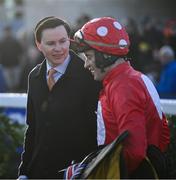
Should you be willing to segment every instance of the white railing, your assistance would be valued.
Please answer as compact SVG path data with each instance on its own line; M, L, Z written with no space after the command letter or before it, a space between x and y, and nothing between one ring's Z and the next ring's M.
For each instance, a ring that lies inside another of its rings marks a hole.
M22 93L0 93L0 107L9 107L22 108L26 108L27 100L27 94L24 93L20 94ZM168 99L161 99L161 103L163 108L163 110L166 114L175 115L176 115L176 100Z
M161 103L163 108L163 112L167 113L165 114L176 115L176 100L170 99L161 99Z
M26 108L27 102L27 94L23 93L0 93L0 107L10 107L14 108L12 107L17 108Z

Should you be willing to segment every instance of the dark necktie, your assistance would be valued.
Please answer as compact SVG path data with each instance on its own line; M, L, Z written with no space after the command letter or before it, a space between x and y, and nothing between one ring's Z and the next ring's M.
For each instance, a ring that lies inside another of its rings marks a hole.
M47 83L50 91L51 91L55 83L54 76L54 75L57 71L53 68L51 68L48 72L48 78Z

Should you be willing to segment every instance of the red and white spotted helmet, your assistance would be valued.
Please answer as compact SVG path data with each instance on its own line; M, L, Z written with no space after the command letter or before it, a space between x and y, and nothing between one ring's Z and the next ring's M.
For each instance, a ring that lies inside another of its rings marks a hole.
M130 41L127 33L123 26L115 19L110 17L103 17L101 18L96 18L88 22L79 30L75 33L74 38L75 41L81 44L86 44L92 48L98 51L108 54L120 56L123 56L127 54L129 50Z

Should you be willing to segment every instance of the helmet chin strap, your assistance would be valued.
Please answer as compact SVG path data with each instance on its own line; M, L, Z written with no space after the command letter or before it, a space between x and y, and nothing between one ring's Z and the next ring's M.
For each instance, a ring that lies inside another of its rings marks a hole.
M109 66L115 63L120 57L115 56L102 53L103 52L95 51L95 64L97 68L100 68L102 73L106 71L104 69Z

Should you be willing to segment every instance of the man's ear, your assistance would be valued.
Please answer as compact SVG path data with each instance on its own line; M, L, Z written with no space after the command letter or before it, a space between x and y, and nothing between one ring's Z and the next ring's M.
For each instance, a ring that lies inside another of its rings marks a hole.
M37 47L40 52L41 50L41 43L40 43L37 41L35 41Z

